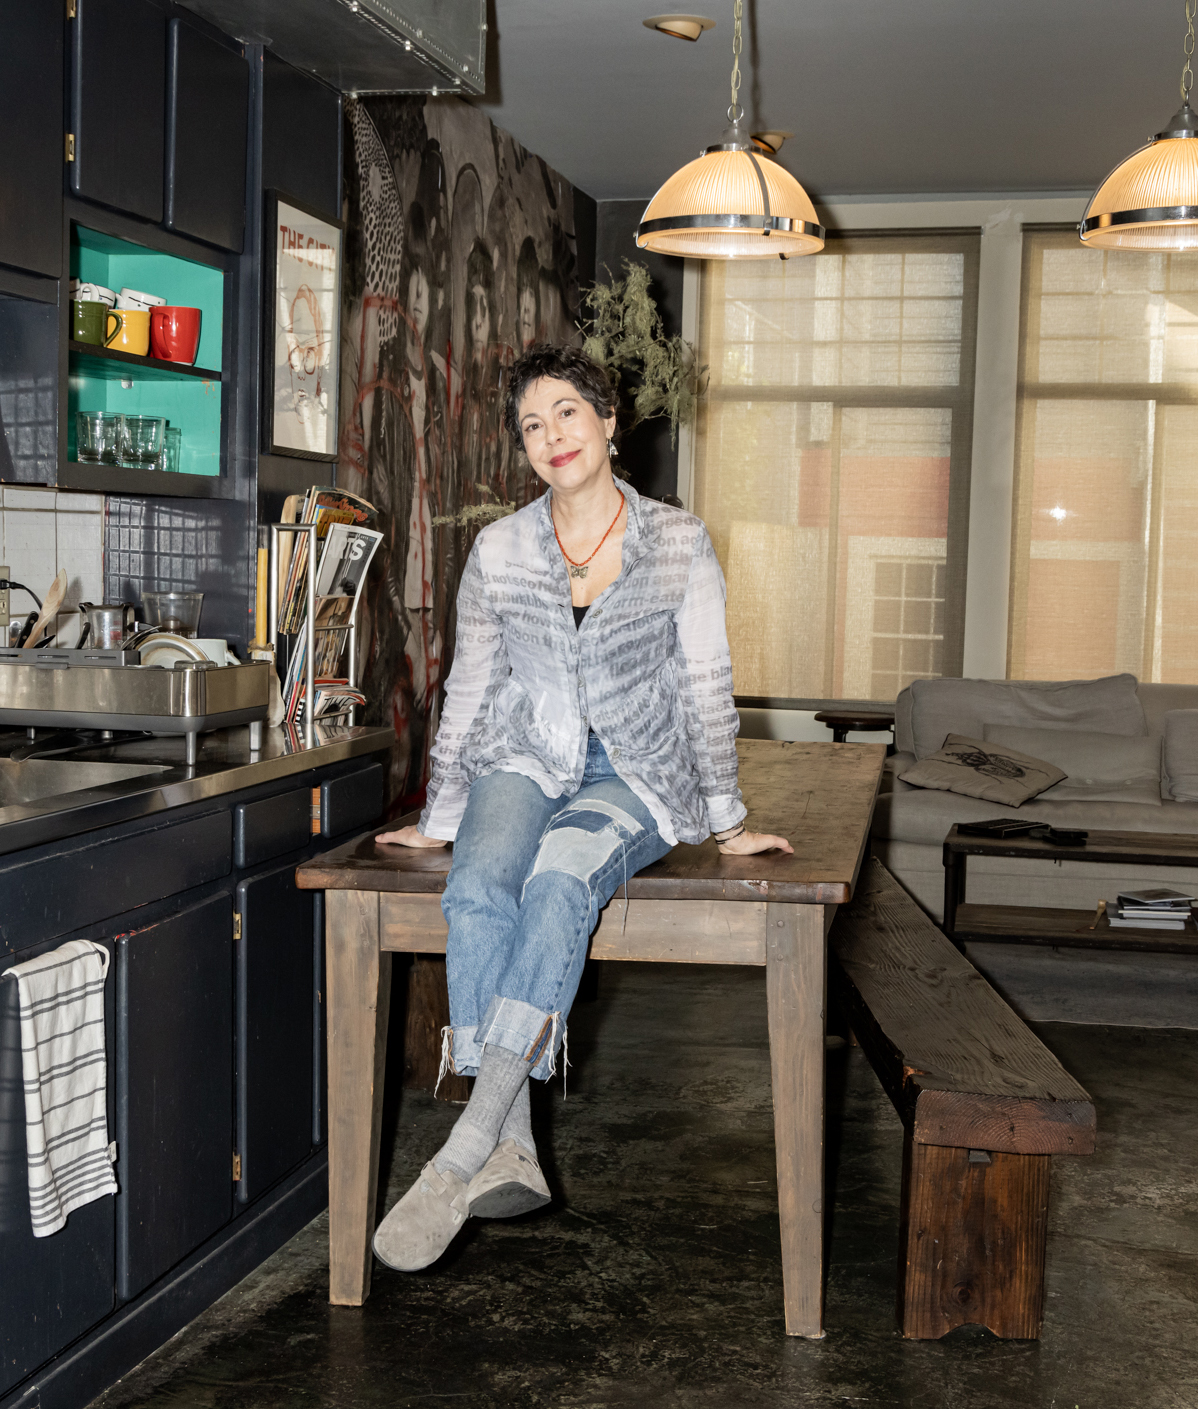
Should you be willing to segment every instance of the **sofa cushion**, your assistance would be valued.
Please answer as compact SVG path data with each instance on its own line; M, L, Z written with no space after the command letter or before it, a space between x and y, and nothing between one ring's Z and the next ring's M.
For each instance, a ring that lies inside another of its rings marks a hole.
M1092 731L1056 729L1031 729L1014 726L986 724L983 737L986 742L1008 746L1057 766L1068 776L1043 795L1046 800L1109 801L1159 806L1161 799L1161 743L1156 736L1130 736Z
M1047 801L1044 794L1016 809L985 800L939 791L911 789L878 797L871 832L878 838L940 847L952 826L960 822L974 822L1003 815L1066 829L1151 832L1198 836L1198 805L1167 800L1158 808L1123 802Z
M1157 683L1141 681L1137 688L1137 694L1144 709L1148 732L1160 736L1165 733L1165 715L1173 710L1198 709L1198 685L1188 685L1169 683Z
M1198 709L1179 709L1167 712L1164 717L1164 759L1162 773L1167 794L1175 800L1185 802L1198 801Z
M950 734L943 749L917 762L901 774L901 781L917 787L940 790L1017 807L1067 777L1060 768L1003 745L987 745L981 740Z
M1144 709L1137 695L1135 675L1124 674L1091 681L1049 682L1003 681L948 678L914 681L910 687L913 752L921 759L942 748L950 732L981 740L986 723L1035 728L1080 729L1130 736L1147 734Z

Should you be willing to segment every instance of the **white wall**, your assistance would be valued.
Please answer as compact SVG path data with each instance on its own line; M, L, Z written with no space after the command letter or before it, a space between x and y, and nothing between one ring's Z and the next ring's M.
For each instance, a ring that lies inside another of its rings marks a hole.
M0 565L6 566L12 579L24 583L44 599L60 568L68 572L68 589L55 644L74 647L79 629L78 603L84 599L96 603L103 601L103 547L104 503L103 496L48 489L4 485L0 487ZM28 612L36 609L35 603L23 591L10 592L11 619L23 621Z

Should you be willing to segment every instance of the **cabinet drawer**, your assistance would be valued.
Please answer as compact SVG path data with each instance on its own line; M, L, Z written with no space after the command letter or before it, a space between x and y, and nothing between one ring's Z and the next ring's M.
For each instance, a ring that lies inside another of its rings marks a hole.
M309 788L301 788L253 802L241 804L234 808L234 863L239 868L246 868L306 845L311 840L311 793Z
M229 813L223 810L158 827L144 828L119 837L81 845L58 855L0 865L0 956L64 934L227 875L231 865L231 830Z
M323 836L330 837L370 825L379 819L383 806L383 768L375 764L369 767L348 775L326 780L320 786L320 831Z

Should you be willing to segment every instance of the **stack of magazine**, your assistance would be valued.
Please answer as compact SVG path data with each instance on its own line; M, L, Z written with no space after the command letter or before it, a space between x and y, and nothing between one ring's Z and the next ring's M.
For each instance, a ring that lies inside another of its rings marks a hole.
M316 617L313 719L339 714L365 702L365 697L341 671L350 622L354 620L367 571L382 535L377 529L378 515L375 507L359 497L335 488L313 486L301 503L296 495L285 506L284 521L316 523L318 544L316 583ZM295 634L283 689L285 717L290 723L302 720L306 714L307 596L308 546L300 535L294 535L297 541L279 570L286 583L280 593L279 630Z
M1183 930L1191 915L1196 896L1168 889L1155 888L1118 893L1116 900L1107 902L1106 913L1110 926L1115 927Z

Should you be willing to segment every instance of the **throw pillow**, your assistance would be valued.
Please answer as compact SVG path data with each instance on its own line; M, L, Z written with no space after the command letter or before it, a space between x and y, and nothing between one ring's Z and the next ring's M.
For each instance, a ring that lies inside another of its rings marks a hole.
M1026 755L1007 746L950 734L942 750L919 761L900 775L902 781L918 787L947 791L1015 807L1043 792L1066 777L1064 772L1052 764Z
M985 723L1032 728L1081 729L1130 736L1147 736L1148 730L1134 675L1126 674L1087 681L1040 682L940 678L914 681L911 686L911 726L915 755L921 759L941 748L950 732L980 740Z
M1068 777L1043 795L1042 801L1109 801L1161 806L1161 748L1158 736L1131 736L1083 730L1025 728L1006 725L985 724L982 736L988 745L996 743L1013 748L1061 768ZM1198 751L1194 751L1195 765L1198 769Z
M1164 764L1163 771L1169 796L1175 800L1187 802L1198 801L1198 709L1169 710L1164 717Z

